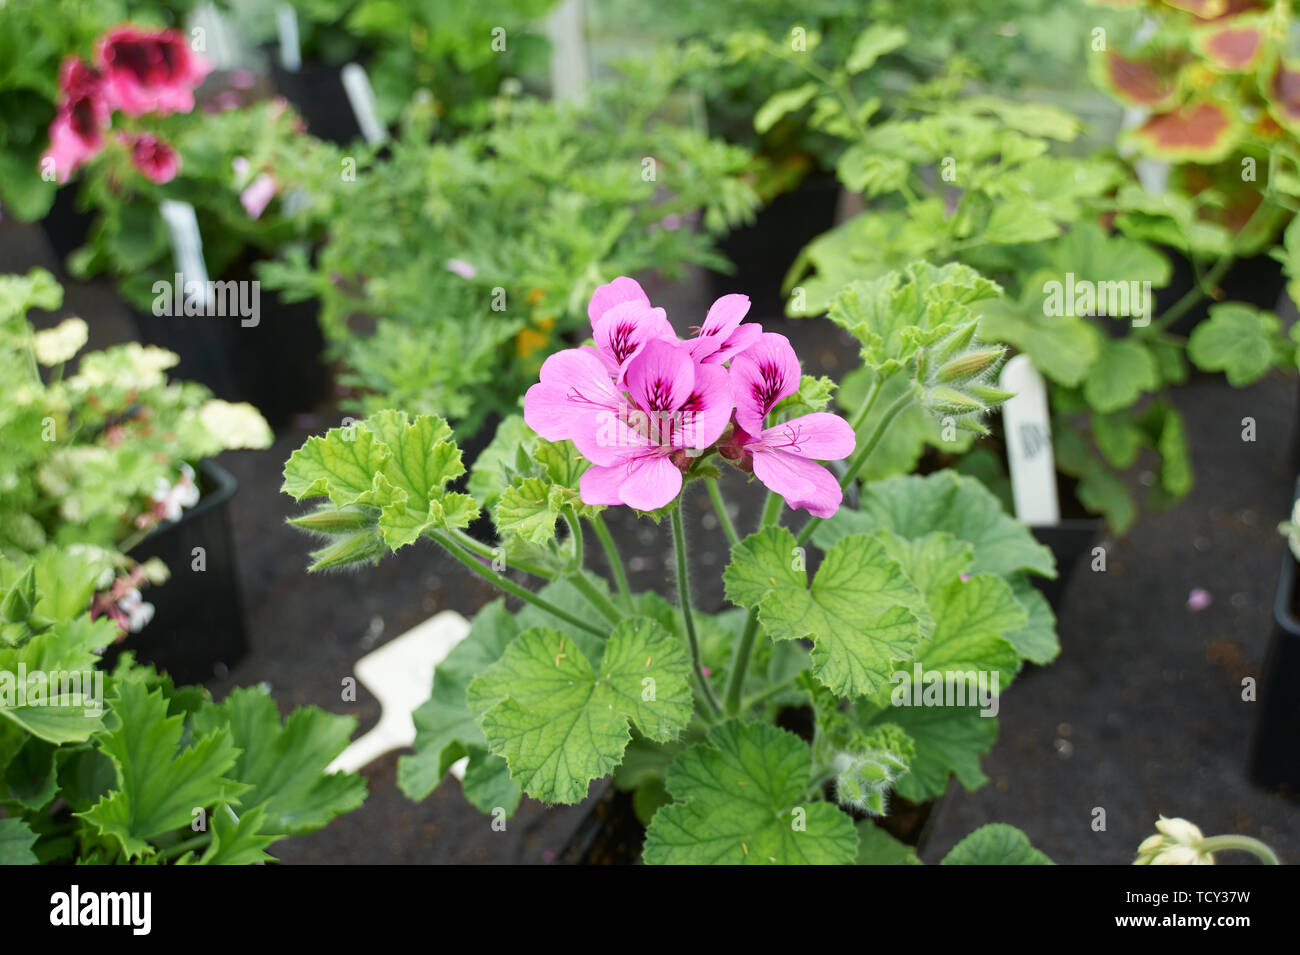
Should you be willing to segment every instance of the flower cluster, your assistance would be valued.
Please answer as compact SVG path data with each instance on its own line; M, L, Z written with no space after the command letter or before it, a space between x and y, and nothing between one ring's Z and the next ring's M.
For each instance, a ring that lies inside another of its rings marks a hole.
M175 30L144 31L125 24L108 31L97 44L97 68L72 55L63 61L59 79L60 95L55 116L49 128L50 144L42 163L51 162L59 182L66 183L73 172L101 152L114 110L133 117L191 111L195 105L193 91L203 80L211 68L204 58L190 50L182 33ZM136 169L154 183L169 182L179 171L180 159L174 148L151 133L119 133L118 138Z
M139 588L146 580L148 575L142 566L137 566L122 577L114 577L108 587L94 595L90 611L92 620L105 615L117 625L120 639L129 633L138 633L153 619L155 607L144 599Z
M1156 824L1158 832L1144 840L1139 847L1134 865L1211 865L1215 863L1214 856L1200 847L1206 839L1198 827L1184 819L1178 818L1169 819L1161 816Z
M798 390L802 379L798 360L787 338L743 321L751 305L746 295L730 294L715 300L693 338L679 339L662 308L653 307L640 284L624 276L596 290L588 306L594 345L564 350L549 357L525 397L525 421L536 432L549 441L571 440L592 465L581 477L580 492L584 503L598 505L624 504L645 512L663 507L679 495L685 474L700 456L715 450L733 465L752 474L794 508L803 508L821 518L836 512L843 496L837 479L816 461L842 459L856 447L852 427L834 414L816 412L766 427L772 408Z

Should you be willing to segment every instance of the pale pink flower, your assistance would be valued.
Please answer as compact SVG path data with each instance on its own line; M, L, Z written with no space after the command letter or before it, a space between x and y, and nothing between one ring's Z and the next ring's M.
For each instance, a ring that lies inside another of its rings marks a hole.
M477 274L477 270L474 265L464 260L456 258L452 258L447 260L444 265L447 270L467 280L475 278Z
M240 194L240 201L251 218L256 219L262 214L278 190L278 185L272 176L264 172L255 177L252 181Z

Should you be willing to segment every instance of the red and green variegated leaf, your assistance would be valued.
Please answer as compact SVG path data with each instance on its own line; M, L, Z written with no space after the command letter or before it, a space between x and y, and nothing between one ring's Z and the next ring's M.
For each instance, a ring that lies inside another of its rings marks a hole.
M1168 112L1153 115L1132 133L1143 153L1156 158L1174 161L1216 162L1226 157L1240 140L1241 126L1223 105L1206 101L1198 101Z
M1268 78L1264 92L1269 104L1270 113L1281 126L1293 133L1300 132L1300 67L1281 61L1271 72Z
M1261 62L1265 48L1263 28L1256 24L1230 21L1228 25L1198 31L1195 43L1211 68L1223 73L1242 73L1254 71Z
M1121 102L1154 110L1165 108L1172 104L1178 92L1176 77L1176 65L1166 60L1130 59L1110 50L1106 57L1102 82Z

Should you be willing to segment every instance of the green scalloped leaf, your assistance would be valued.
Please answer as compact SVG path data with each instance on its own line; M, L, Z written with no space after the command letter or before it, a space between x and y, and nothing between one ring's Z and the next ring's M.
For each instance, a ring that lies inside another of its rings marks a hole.
M530 796L546 802L576 803L586 796L590 781L612 772L620 763L629 738L629 720L646 736L662 743L676 738L690 719L693 708L687 655L683 644L650 618L634 618L622 621L612 632L596 667L567 635L547 627L526 630L508 646L502 658L469 685L466 698L493 752L506 758L512 776Z
M976 479L945 470L926 476L897 476L863 486L858 510L843 509L819 526L812 540L824 549L847 535L870 533L882 527L908 539L918 539L934 532L945 531L973 546L974 555L971 572L1004 575L1023 570L1045 577L1055 577L1055 563L1050 550L1036 542L1028 529L1005 512L997 498Z
M980 827L960 841L941 861L940 865L1052 865L1052 860L1033 846L1027 836L1017 828L1006 824L992 823Z
M690 746L673 763L666 777L666 789L674 801L658 809L647 830L643 856L647 864L853 864L858 850L858 837L851 818L833 805L809 798L811 754L806 744L794 735L769 725L732 722L710 729L707 741Z
M1192 362L1203 371L1222 371L1232 387L1243 387L1260 379L1276 364L1286 359L1286 350L1280 335L1281 323L1274 314L1240 302L1226 302L1210 306L1208 319L1197 325L1189 338L1187 352Z

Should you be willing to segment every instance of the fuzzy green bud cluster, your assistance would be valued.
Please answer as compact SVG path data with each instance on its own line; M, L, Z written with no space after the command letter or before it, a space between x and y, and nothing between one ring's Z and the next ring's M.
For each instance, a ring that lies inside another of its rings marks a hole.
M362 505L343 507L323 505L316 510L288 520L293 526L326 539L328 544L310 553L313 561L308 571L344 569L376 564L388 550L377 526L381 509Z
M837 754L833 765L837 772L835 784L836 799L838 803L877 817L885 815L889 792L898 779L908 771L908 763L902 754L882 749L874 749L863 752Z
M980 418L1013 395L996 387L996 377L1005 355L1005 347L981 343L976 336L978 322L972 321L918 352L916 378L923 391L922 404L929 414L940 420L951 418L956 428L983 435L989 433Z

